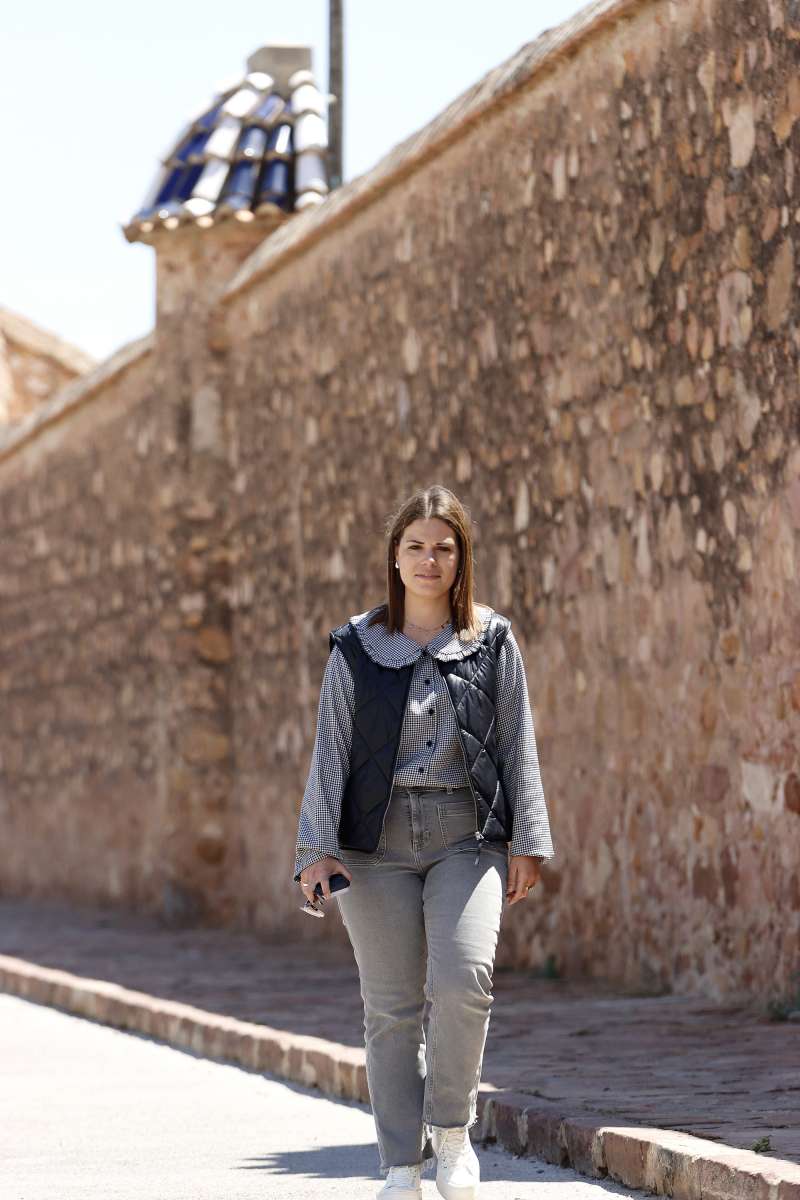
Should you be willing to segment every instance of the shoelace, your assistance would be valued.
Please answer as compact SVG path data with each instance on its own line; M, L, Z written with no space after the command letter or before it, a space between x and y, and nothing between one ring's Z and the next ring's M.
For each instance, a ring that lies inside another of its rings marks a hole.
M454 1166L458 1158L466 1151L470 1144L468 1135L463 1129L453 1128L446 1131L442 1138L437 1158L442 1165L448 1168Z

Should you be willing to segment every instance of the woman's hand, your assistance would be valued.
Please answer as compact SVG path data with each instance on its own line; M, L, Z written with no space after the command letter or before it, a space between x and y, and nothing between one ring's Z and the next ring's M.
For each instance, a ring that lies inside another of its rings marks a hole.
M339 860L331 856L327 856L302 871L300 877L300 885L306 899L312 899L317 882L321 882L322 886L323 898L329 900L331 896L329 880L333 874L341 873L350 881L352 881L352 875L345 865Z
M530 889L541 879L539 862L541 861L535 856L519 855L510 855L506 899L510 905L526 898Z

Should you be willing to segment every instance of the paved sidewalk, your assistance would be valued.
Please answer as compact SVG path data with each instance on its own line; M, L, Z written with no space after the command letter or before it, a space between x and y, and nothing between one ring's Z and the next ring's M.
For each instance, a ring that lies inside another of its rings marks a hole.
M382 1183L372 1115L367 1104L327 1099L319 1091L178 1051L149 1038L137 1037L7 995L0 995L0 1061L3 1065L3 1086L0 1090L0 1197L10 1200L373 1200ZM637 1194L607 1180L587 1179L568 1169L514 1156L496 1146L476 1147L481 1165L481 1200L616 1200ZM430 1166L422 1179L424 1200L440 1200Z
M495 978L495 999L482 1076L482 1093L507 1092L556 1120L568 1113L573 1120L681 1131L731 1147L766 1149L757 1159L774 1158L800 1163L800 1024L771 1021L755 1008L717 1006L700 998L627 996L602 985L543 979L524 973L497 971ZM363 1048L362 1008L355 965L336 948L308 943L287 948L249 934L218 930L169 930L147 917L108 910L72 909L50 903L0 899L0 953L194 1006L213 1013Z

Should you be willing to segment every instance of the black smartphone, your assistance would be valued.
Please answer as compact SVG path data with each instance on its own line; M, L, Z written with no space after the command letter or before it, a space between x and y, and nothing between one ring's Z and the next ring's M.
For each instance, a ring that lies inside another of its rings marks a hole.
M334 873L329 878L329 887L332 894L336 892L344 890L351 885L347 877L340 873ZM322 885L320 881L316 886L314 890L314 895L318 897L323 897Z

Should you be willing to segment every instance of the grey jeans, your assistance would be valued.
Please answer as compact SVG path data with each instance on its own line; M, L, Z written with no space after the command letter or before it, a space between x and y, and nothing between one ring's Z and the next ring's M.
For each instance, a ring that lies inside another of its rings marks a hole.
M508 877L508 845L484 842L478 855L476 808L469 787L423 791L394 786L376 852L341 850L341 858L353 875L351 887L335 895L357 962L363 1001L367 1078L377 1135L381 1171L385 1174L390 1166L420 1163L434 1155L427 1126L469 1126L475 1122L478 1088L492 1000L492 972Z

